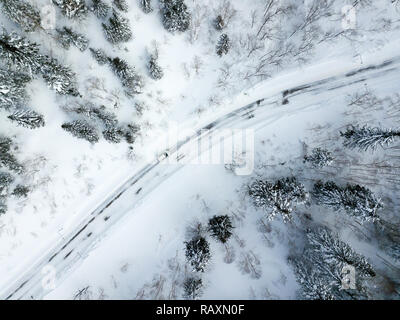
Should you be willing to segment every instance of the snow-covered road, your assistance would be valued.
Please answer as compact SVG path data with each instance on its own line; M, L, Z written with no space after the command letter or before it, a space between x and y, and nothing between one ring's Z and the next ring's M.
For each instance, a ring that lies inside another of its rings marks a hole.
M163 181L180 169L182 165L166 165L162 159L156 159L137 172L109 195L105 199L97 208L81 215L82 219L80 223L64 233L61 240L49 246L49 250L45 252L36 260L25 266L25 272L21 273L17 279L7 279L0 290L0 299L40 299L49 291L42 283L45 276L42 272L46 266L51 266L57 273L57 280L61 281L67 277L71 269L76 267L109 230L111 226L115 226L118 221ZM176 146L168 150L169 157L184 159L191 156L189 146L199 139L212 135L216 129L233 128L238 129L251 128L256 130L267 125L288 114L293 114L314 108L324 108L323 100L334 94L340 94L340 89L368 80L382 84L393 81L400 81L400 57L396 57L377 64L333 72L328 76L322 76L318 81L300 82L295 87L291 86L281 91L257 100L219 117L208 124L200 128L189 138L182 141ZM282 103L286 98L288 102Z

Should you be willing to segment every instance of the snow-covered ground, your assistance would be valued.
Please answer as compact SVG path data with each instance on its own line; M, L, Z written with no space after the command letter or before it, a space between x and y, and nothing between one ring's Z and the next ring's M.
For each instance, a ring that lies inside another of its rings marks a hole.
M356 6L357 28L329 41L314 40L319 44L296 58L286 58L259 71L263 75L252 76L264 54L275 48L272 40L250 52L266 1L230 1L236 12L225 32L232 38L231 53L220 58L214 53L219 34L211 24L223 1L187 1L195 22L187 33L171 34L163 29L156 0L153 13L144 14L136 1L129 1L129 17L135 39L119 46L113 46L104 39L100 23L93 15L73 26L90 37L90 47L104 49L108 55L123 57L145 76L145 92L132 99L121 94L121 87L110 69L95 62L87 49L83 54L77 49L63 50L43 31L28 36L40 43L43 51L50 52L78 73L78 84L86 99L115 113L121 122L133 122L141 126L141 135L130 150L125 143L111 144L103 140L95 145L76 139L59 127L71 117L61 109L72 102L48 90L41 79L29 83L30 106L45 115L47 125L32 132L14 125L0 116L1 132L14 137L19 148L17 156L29 168L24 178L34 189L26 200L10 199L8 212L0 218L0 297L5 298L19 290L13 298L73 299L80 290L88 287L82 298L182 298L182 281L190 271L185 263L184 248L187 227L197 219L204 222L215 214L228 214L234 217L234 237L225 247L211 239L212 260L203 278L205 286L202 298L219 299L247 299L296 298L297 283L286 257L299 237L295 226L278 221L268 224L268 232L260 230L261 213L253 207L245 196L245 185L255 177L272 178L293 174L306 180L315 180L315 171L302 169L303 141L312 147L324 146L341 154L344 162L350 155L341 150L337 132L347 124L357 122L396 128L399 120L378 109L351 116L348 104L349 95L369 89L382 98L398 92L399 15L390 0ZM133 187L109 207L54 260L48 260L94 217L100 206L117 195L124 184L156 160L165 147L165 136L171 127L178 123L181 130L200 129L232 112L250 104L257 107L259 99L266 99L254 111L253 120L240 115L224 126L231 129L255 128L255 172L250 176L236 176L222 165L160 165L148 176ZM337 227L345 241L349 242L381 269L385 269L378 255L390 260L372 240L366 244L343 223L314 208L311 213L314 219ZM347 1L337 1L333 8L334 15L325 16L315 24L336 34L344 31L340 11ZM146 67L149 53L156 45L165 75L160 81L151 80ZM349 177L360 183L368 183L365 176L352 174L337 163L338 171L317 173L346 182ZM372 187L374 191L398 204L398 187L387 186L389 180ZM282 91L313 83L315 87L288 96L289 103L282 105ZM41 283L55 270L55 290ZM242 264L251 256L257 269L247 272ZM71 23L57 12L57 26ZM146 104L142 116L137 112L136 103ZM9 30L17 28L2 16L2 21ZM370 66L376 66L352 76L345 75ZM227 252L234 252L233 261L226 262ZM39 7L49 1L34 0ZM396 148L380 155L397 153ZM307 209L301 207L299 214L304 214ZM364 161L377 161L372 156ZM275 28L283 27L278 20Z

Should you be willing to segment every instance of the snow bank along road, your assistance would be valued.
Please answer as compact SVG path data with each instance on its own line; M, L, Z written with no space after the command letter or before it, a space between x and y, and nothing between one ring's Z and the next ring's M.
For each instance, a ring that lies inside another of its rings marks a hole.
M45 276L42 271L49 266L56 272L56 284L66 278L70 270L77 266L101 239L109 228L114 225L128 212L133 208L151 191L182 167L182 165L165 165L163 159L156 159L137 172L111 194L94 210L86 214L82 214L83 218L78 226L66 234L36 261L26 266L25 272L21 273L17 279L8 279L7 283L0 288L0 299L41 299L50 290L43 283ZM314 108L323 108L325 99L343 93L350 87L366 81L378 86L390 85L392 81L400 81L400 55L375 65L371 64L365 67L350 68L339 75L325 77L325 78L285 89L276 94L260 99L222 116L200 129L190 137L178 143L175 147L168 150L169 157L184 159L193 156L190 151L190 146L201 138L211 136L215 130L232 128L237 129L251 128L257 130L288 114L293 114Z

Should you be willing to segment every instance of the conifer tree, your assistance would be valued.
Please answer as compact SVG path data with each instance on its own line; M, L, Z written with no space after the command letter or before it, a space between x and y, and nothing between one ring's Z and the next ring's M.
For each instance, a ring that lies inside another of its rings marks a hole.
M111 8L108 4L101 0L92 0L93 4L91 8L89 9L100 19L105 19L108 15L111 9Z
M307 201L309 196L303 184L298 182L295 177L281 178L274 183L266 181L259 180L250 185L248 191L256 207L261 207L268 211L270 219L273 219L278 213L282 215L283 220L286 222L291 220L291 213L296 203L297 204L303 204Z
M114 9L112 11L112 15L109 20L109 24L102 23L102 25L106 38L110 43L115 44L121 43L123 42L127 42L132 39L133 36L130 25L129 20L125 18L119 13Z
M19 125L30 129L34 129L42 127L46 124L45 123L43 116L32 110L28 109L23 109L25 110L19 110L15 111L12 115L8 116L9 119L16 122Z
M56 29L58 34L57 38L58 40L64 48L68 50L70 48L71 44L75 46L81 51L85 51L88 47L89 40L83 35L79 33L75 32L71 29L67 27L62 28L64 29Z
M89 49L93 57L97 62L99 65L103 65L107 64L110 60L110 59L102 49L95 49L91 48Z
M126 89L127 94L130 95L138 94L142 92L143 84L142 78L137 74L135 69L128 64L125 60L124 60L117 57L109 60L112 69L117 76L121 81L122 84Z
M35 8L29 3L25 0L0 0L0 4L2 5L2 12L12 21L17 24L26 32L30 32L34 31L38 27L39 27L41 23L41 19L39 11Z
M230 40L227 34L222 34L219 39L218 43L216 47L216 51L219 56L221 56L228 53L231 45Z
M225 22L222 16L220 15L219 14L215 20L215 28L220 31L224 29L226 27Z
M149 72L152 78L156 80L157 80L161 79L164 75L164 73L161 67L159 66L157 56L155 55L151 55L150 58L148 65Z
M42 61L38 45L30 42L23 37L14 32L9 33L3 28L2 32L0 35L0 59L4 60L8 67L13 67L20 71L25 71L31 73L37 73L40 68Z
M1 172L0 170L0 197L3 197L7 195L7 192L14 179L11 174L10 174L6 172Z
M79 94L76 88L75 79L75 74L67 67L60 65L56 59L39 53L39 49L36 43L31 43L23 37L13 32L9 34L4 30L0 36L0 59L3 59L9 67L13 67L19 70L27 71L31 74L41 74L47 85L61 95L68 94L76 96Z
M331 152L321 148L315 148L314 150L313 148L311 155L308 155L304 156L304 162L310 163L312 167L317 168L321 168L327 166L328 166L332 163L334 159L332 156Z
M95 143L99 141L99 137L97 132L95 128L88 123L87 121L83 120L76 120L71 122L65 123L62 126L63 129L69 132L74 136L78 138L87 140L91 143Z
M12 194L13 195L16 197L21 198L26 198L28 195L30 191L30 188L26 186L20 184L16 186L13 191Z
M366 299L366 294L364 284L364 280L371 278L375 276L375 271L367 260L361 255L357 253L348 245L342 241L325 227L321 227L314 230L308 230L306 247L299 257L293 257L289 258L289 262L293 266L296 277L301 287L300 294L302 298L309 299L322 299L326 300L339 299ZM355 268L355 288L343 289L344 276L343 271L349 267Z
M25 102L26 98L26 85L31 79L30 77L24 74L13 72L8 70L0 69L0 108L7 109L14 108L18 107Z
M186 278L183 284L184 292L183 298L187 299L195 300L197 299L201 296L202 292L202 279L194 276L189 276L191 277Z
M364 127L356 126L351 126L344 132L340 132L340 134L344 139L344 146L353 149L358 149L361 151L366 151L370 149L375 150L379 146L384 147L382 146L388 145L393 142L396 137L400 137L400 131L396 131L378 128L377 127L373 128L365 126Z
M369 189L359 185L353 185L347 184L346 187L342 188L338 186L333 182L329 181L325 183L321 181L317 181L314 186L313 192L313 196L317 203L318 204L327 206L332 208L336 211L342 209L348 214L356 217L364 221L370 221L375 222L380 220L377 213L379 209L383 207L381 200L374 195Z
M0 136L0 168L4 167L8 169L17 173L21 173L23 170L23 166L20 164L18 162L14 155L12 153L12 140L9 138L2 136Z
M187 242L185 242L186 246L186 257L188 261L192 266L194 271L200 272L204 272L207 265L211 256L210 251L209 245L206 239L202 237L198 237L191 240Z
M162 5L163 24L166 30L170 32L174 32L178 31L183 32L189 28L191 20L191 16L186 5L183 0L163 0Z
M79 19L84 17L87 15L88 9L86 5L85 0L53 0L53 3L59 7L60 8L63 15L70 19Z
M153 11L153 8L151 4L151 0L140 0L140 5L143 11L143 12L147 14Z
M126 0L113 0L113 2L116 8L121 11L126 12L127 12L129 8L128 4Z
M221 215L223 216L215 216L211 219L209 220L209 224L208 229L213 237L223 243L226 243L228 239L232 236L232 230L233 228L232 223L230 217L226 215Z

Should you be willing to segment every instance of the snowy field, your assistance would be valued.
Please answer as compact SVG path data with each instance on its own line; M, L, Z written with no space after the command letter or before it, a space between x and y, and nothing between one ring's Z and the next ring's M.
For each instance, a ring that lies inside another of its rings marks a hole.
M0 75L0 138L7 137L12 140L11 148L0 146L0 217L0 298L22 299L398 299L400 295L399 138L400 90L400 2L388 0L366 1L217 0L119 1L104 0L104 16L94 9L99 1L61 0L0 0L0 21L4 27L0 40L0 69L10 73L15 83ZM255 167L249 175L237 175L230 164L193 164L184 162L196 156L197 134L203 128L212 136L220 130L254 130L254 146L235 156L236 161L252 158ZM276 191L260 205L267 193L256 199L250 188L258 181L273 183L285 177L296 177L298 192L305 192L290 199ZM203 270L193 270L186 243L203 237L209 246L209 257ZM42 21L29 30L6 8L28 2L36 8ZM213 216L228 216L233 228L227 241L222 243L206 229ZM361 128L381 128L359 133L369 146L345 145L346 136L339 134L357 125ZM341 267L356 267L356 287L344 292L336 289L341 282ZM326 150L332 159L320 167L306 160L317 147ZM186 145L178 146L166 138L176 126L191 138ZM66 26L85 38L63 46L60 30ZM184 3L188 8L178 12L177 21L165 20L169 2ZM332 181L345 191L333 188L319 198L315 188L319 181ZM331 246L317 237L322 225L337 239ZM126 18L126 24L107 32L106 28L116 16ZM49 57L70 68L73 80L54 67ZM18 37L38 44L38 51L26 52ZM187 295L187 279L201 279L201 286ZM16 43L24 58L14 58L8 47ZM16 71L29 75L21 90ZM105 56L104 64L92 54L99 48ZM307 269L314 258L327 264ZM35 112L35 117L20 118L27 109ZM17 195L18 186L27 186L27 194ZM85 121L84 130L76 125L68 127L74 121ZM63 5L70 2L80 10L71 11ZM345 184L367 188L353 192ZM132 69L117 69L125 67L116 57L123 59ZM3 172L14 178L8 183ZM335 192L342 197L336 203ZM333 254L327 247L338 249Z

